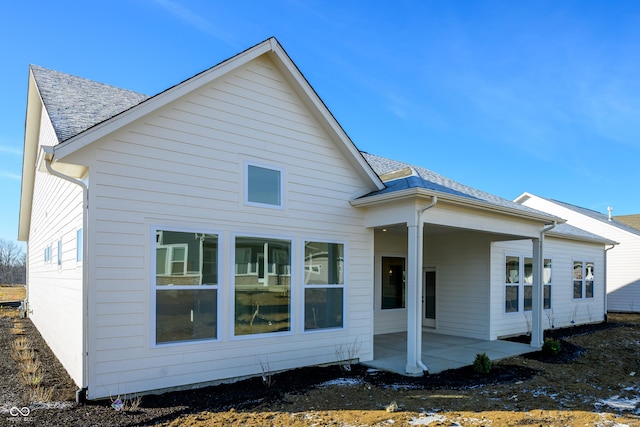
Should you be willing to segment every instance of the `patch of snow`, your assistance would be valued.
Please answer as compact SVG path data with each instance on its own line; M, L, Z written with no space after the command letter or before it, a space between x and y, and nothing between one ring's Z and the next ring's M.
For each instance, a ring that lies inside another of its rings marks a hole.
M602 399L598 401L598 404L607 406L611 408L623 411L628 410L634 410L640 402L640 397L628 398L621 398L618 394L608 399Z
M409 425L429 425L435 422L443 422L447 420L445 416L434 414L426 414L417 418L413 418L409 421Z
M393 384L389 385L386 385L385 388L390 388L394 390L410 390L421 389L421 387L417 385L405 384Z
M331 380L320 384L319 387L325 387L334 385L341 386L352 386L362 384L362 379L356 378L336 378L338 379Z
M74 406L74 404L70 402L57 402L34 402L29 406L31 410L50 409L64 409L69 408Z

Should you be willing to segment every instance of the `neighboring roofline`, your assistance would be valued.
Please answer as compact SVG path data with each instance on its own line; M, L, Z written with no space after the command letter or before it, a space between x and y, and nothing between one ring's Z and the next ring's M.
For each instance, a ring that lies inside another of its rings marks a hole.
M352 160L359 166L373 186L379 190L383 189L384 185L380 179L345 132L300 71L276 39L272 37L158 94L68 139L55 147L55 158L60 160L87 145L174 101L200 87L211 82L237 68L264 54L269 54L274 63L290 82L295 82L300 95L304 95L309 102L324 121L324 128L329 131L343 143L344 153L350 155Z
M545 224L560 223L566 223L565 219L553 215L540 212L528 212L499 205L479 199L462 196L458 196L443 192L416 187L398 191L369 196L350 201L352 206L357 207L366 207L409 198L420 198L427 197L431 198L437 196L439 201L461 206L504 214L506 215L538 221Z
M523 204L530 199L535 198L549 202L561 208L565 209L589 219L608 226L618 231L627 233L637 237L640 236L640 229L614 219L613 221L606 219L607 215L594 210L558 200L543 197L527 192L525 192L513 200L517 203ZM590 212L594 215L589 215L585 212Z

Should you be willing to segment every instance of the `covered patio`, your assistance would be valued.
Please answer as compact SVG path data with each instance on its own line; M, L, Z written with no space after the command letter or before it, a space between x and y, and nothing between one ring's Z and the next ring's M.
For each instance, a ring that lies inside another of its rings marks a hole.
M502 340L494 340L490 341L478 339L446 335L422 331L422 346L421 351L422 361L426 366L430 375L450 369L454 369L473 364L476 354L485 353L493 361L536 351L531 345ZM395 373L406 375L407 349L407 332L399 332L378 335L374 336L374 348L375 360L362 363L366 366Z

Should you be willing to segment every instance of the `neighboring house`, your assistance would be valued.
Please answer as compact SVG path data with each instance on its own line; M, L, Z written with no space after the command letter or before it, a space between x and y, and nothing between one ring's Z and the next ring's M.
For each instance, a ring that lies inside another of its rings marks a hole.
M613 216L613 219L619 222L623 223L632 227L636 229L640 230L640 214L632 214L630 215Z
M359 152L275 38L267 40L153 97L149 97L36 66L30 68L25 138L19 238L28 243L28 315L79 387L79 396L94 399L112 395L200 385L260 374L265 365L272 371L337 362L339 347L352 345L360 362L375 360L374 334L407 331L406 373L419 375L425 368L421 360L422 330L488 340L531 331L532 347L541 347L543 328L604 319L604 248L610 241L567 225L562 218L470 188L428 170ZM571 298L578 287L582 298Z
M528 193L524 193L515 200L524 205L560 216L567 219L567 223L607 238L619 243L615 246L608 247L606 253L606 264L607 310L614 312L640 312L640 264L638 260L640 253L640 230L608 214L604 214L588 209L555 200L545 198Z

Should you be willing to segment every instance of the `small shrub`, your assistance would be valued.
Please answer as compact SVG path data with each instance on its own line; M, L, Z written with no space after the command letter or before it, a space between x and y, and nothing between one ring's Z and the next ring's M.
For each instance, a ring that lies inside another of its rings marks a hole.
M492 363L489 357L484 353L477 354L473 363L473 368L475 372L481 374L485 374L485 375L490 373L492 367Z
M25 391L23 395L23 399L26 405L36 402L49 402L53 399L54 388L50 387L42 387L38 385L34 387L30 387Z
M551 338L547 338L544 342L542 347L542 351L544 355L551 356L556 356L560 353L561 349L561 345L559 341Z

